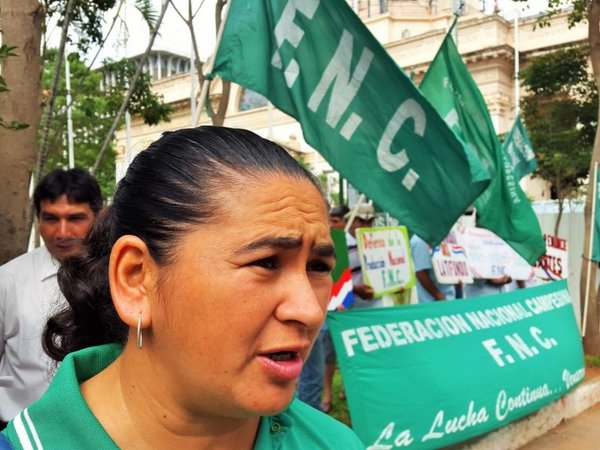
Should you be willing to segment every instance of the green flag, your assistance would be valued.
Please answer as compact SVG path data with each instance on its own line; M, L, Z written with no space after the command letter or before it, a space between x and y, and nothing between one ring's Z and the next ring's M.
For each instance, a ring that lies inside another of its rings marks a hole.
M503 151L514 170L515 177L519 180L528 174L532 173L537 167L537 163L532 144L526 131L520 115L517 115L512 128L502 146Z
M230 9L217 55L213 73L264 95L277 107L299 121L305 138L350 183L415 232L434 245L443 239L455 221L489 184L489 176L477 159L452 132L351 9L345 0L281 0L247 1L230 1Z
M421 91L437 110L446 122L479 158L492 177L492 181L483 194L475 201L479 224L500 236L530 263L534 263L546 250L539 223L527 198L521 189L510 163L503 154L484 100L477 86L458 52L449 31L420 85Z
M593 219L593 236L591 237L593 240L592 245L593 243L592 251L591 260L595 261L600 262L600 197L599 192L600 186L600 182L597 165L594 169L595 177L595 183L594 187L595 203Z

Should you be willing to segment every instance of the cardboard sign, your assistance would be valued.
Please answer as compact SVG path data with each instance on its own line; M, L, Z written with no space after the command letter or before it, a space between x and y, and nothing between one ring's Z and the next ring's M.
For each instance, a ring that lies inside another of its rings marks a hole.
M546 242L546 254L541 257L535 264L535 274L537 279L548 281L566 279L568 276L568 260L567 241L558 237L544 234L544 238Z
M469 269L473 278L493 279L508 275L515 280L531 280L536 276L533 267L526 262L522 257L500 238L490 231L482 228L473 227L465 229L464 232L456 235L459 242L466 251L469 265Z
M376 297L391 293L414 286L415 282L415 277L411 255L408 233L406 227L402 226L394 227L370 228L359 228L356 233L358 250L360 255L362 272L365 283L369 285L374 289Z
M473 278L470 271L466 253L463 247L457 244L451 244L445 241L438 246L432 249L432 265L437 281L442 284L473 283Z

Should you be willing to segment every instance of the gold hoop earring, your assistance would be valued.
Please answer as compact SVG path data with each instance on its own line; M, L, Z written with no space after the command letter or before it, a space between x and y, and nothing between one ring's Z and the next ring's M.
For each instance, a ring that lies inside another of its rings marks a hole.
M140 313L138 317L137 326L137 345L139 349L142 349L143 345L143 338L141 325L142 321L142 314Z

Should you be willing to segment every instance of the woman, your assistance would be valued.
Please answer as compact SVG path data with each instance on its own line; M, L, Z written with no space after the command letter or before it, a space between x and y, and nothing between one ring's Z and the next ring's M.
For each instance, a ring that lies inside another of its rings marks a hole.
M322 322L331 285L330 271L334 263L334 253L328 230L326 206L314 179L280 147L248 131L213 127L204 127L168 133L137 156L116 190L113 206L98 219L89 237L86 254L63 265L58 279L71 308L50 319L44 336L47 353L62 363L45 397L18 415L7 427L6 434L14 448L141 449L364 448L353 433L341 424L293 399L297 379Z

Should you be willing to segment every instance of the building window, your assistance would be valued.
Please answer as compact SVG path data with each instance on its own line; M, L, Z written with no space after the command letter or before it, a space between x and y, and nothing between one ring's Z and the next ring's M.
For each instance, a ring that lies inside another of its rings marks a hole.
M402 32L402 39L405 39L410 37L410 31L408 29L404 29Z
M245 88L241 96L239 107L239 111L246 111L262 107L267 106L268 102L267 98L260 94L256 92Z
M169 75L168 72L168 62L166 58L166 57L163 56L160 61L161 65L161 72L160 77L161 79L166 77Z

